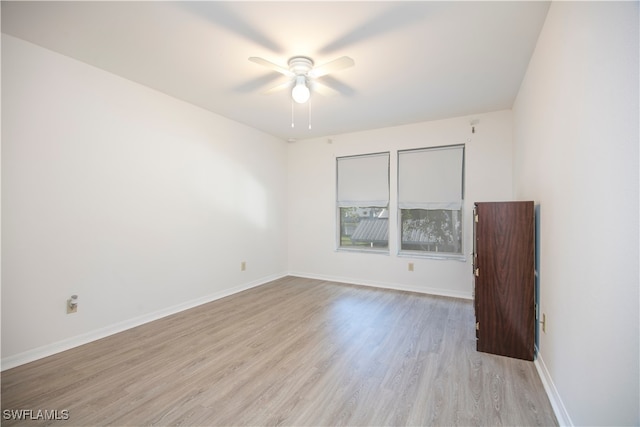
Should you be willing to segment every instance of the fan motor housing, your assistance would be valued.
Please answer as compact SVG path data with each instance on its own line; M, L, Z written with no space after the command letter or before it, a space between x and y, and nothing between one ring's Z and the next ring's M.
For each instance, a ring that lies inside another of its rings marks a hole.
M301 56L297 56L289 59L288 64L290 71L296 75L306 75L313 67L314 63L312 59L307 57Z

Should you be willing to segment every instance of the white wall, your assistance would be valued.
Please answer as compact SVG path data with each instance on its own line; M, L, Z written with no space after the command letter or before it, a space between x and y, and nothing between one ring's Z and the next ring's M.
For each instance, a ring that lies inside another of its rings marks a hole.
M547 331L540 338L540 362L553 394L557 397L562 422L578 425L639 425L639 254L638 247L639 143L638 2L553 2L514 107L514 179L516 196L540 202L541 311L546 313Z
M3 369L280 276L286 273L286 143L257 131L103 71L3 34L2 39L2 347ZM80 302L77 314L66 315L66 299L78 293ZM247 261L247 271L240 272L240 261Z
M510 111L498 112L341 135L330 138L305 140L290 144L288 161L289 269L291 274L445 295L472 298L472 281L470 257L465 261L398 257L396 224L397 150L466 143L464 252L467 256L472 250L471 214L474 201L508 200L512 198L512 132ZM336 156L391 151L390 168L391 205L390 220L390 255L336 251ZM471 119L479 120L475 134L471 134ZM413 272L408 271L408 261L416 264Z

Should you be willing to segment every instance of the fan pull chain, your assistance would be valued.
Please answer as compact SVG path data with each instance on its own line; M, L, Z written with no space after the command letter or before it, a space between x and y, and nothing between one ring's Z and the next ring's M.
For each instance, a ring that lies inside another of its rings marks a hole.
M311 100L307 101L308 107L308 129L310 130L312 129L311 122ZM292 99L291 104L291 128L295 128L294 103Z

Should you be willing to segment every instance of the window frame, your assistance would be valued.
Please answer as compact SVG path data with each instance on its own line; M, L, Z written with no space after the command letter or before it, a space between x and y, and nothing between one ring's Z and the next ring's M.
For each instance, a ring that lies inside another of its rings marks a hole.
M396 223L397 235L397 255L401 257L422 258L442 260L451 260L466 261L465 250L465 236L466 234L464 225L465 213L465 172L466 148L465 144L453 144L451 145L435 146L409 149L397 151L396 186L396 209L397 219ZM443 252L409 249L403 249L403 210L421 210L425 211L448 210L452 211L452 209L441 209L401 208L400 196L400 188L401 184L400 179L401 170L400 166L401 154L405 153L434 150L453 149L462 148L461 185L461 202L459 211L460 233L460 252Z
M335 233L336 239L335 246L335 251L346 252L372 253L390 255L390 242L389 235L391 225L389 221L391 194L390 168L391 164L391 151L383 151L378 152L351 155L339 156L335 156L335 192L336 196L335 199L336 231ZM340 196L339 191L340 185L339 178L339 159L362 158L374 156L387 156L387 168L386 172L387 176L387 197L385 206L341 206L339 198ZM344 208L369 209L376 208L380 208L387 211L387 237L386 246L359 246L361 245L345 246L342 245L342 220L341 209Z

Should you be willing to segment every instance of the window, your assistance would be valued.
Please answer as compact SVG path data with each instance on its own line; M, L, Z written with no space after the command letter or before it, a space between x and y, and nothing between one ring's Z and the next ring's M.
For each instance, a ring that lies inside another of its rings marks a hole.
M389 153L375 154L337 158L337 204L339 228L338 248L344 248L370 250L388 250L388 236L389 174Z
M464 145L400 151L398 155L398 203L400 227L400 252L459 257L463 255L462 220L464 160Z

